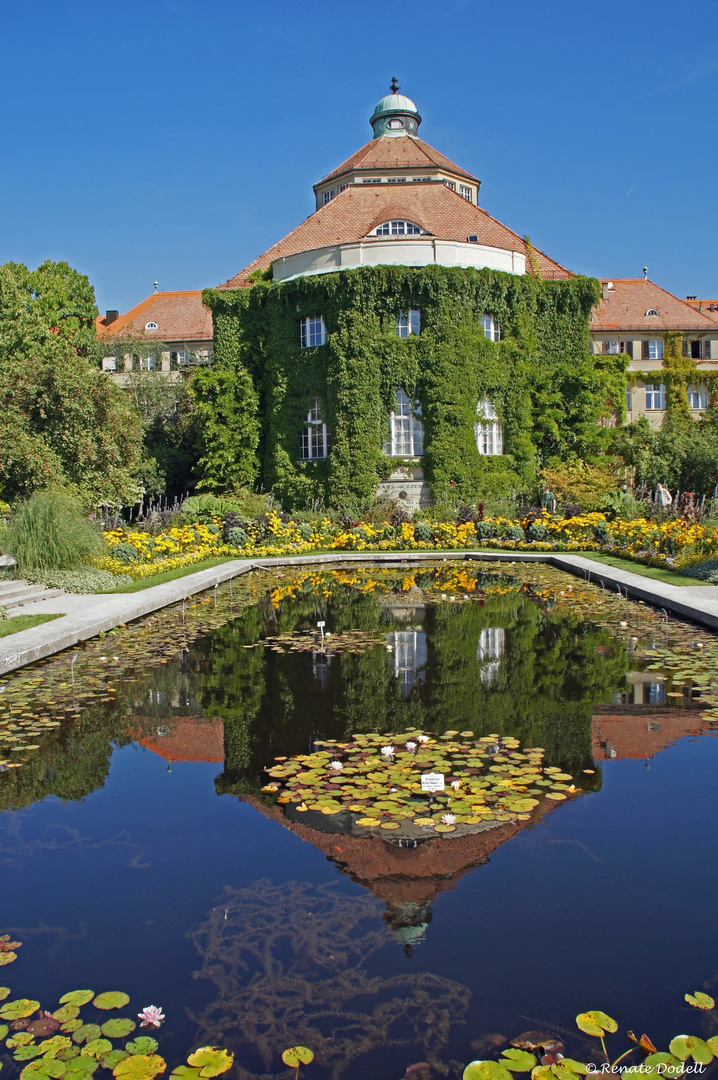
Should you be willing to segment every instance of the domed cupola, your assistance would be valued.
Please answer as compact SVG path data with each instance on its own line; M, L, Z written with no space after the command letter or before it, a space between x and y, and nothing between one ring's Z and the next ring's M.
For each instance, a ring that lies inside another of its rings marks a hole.
M409 134L416 135L421 118L415 105L411 99L399 93L400 88L397 78L393 77L391 85L391 93L382 98L377 104L370 119L375 139L384 136L399 136Z

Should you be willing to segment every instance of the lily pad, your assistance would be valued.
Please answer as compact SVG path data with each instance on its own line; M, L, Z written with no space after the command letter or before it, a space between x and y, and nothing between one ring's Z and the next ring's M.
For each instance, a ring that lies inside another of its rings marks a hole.
M158 1042L150 1036L140 1035L130 1042L127 1043L125 1048L131 1054L152 1054L158 1049Z
M52 1017L42 1017L41 1019L35 1020L28 1024L27 1032L32 1036L44 1038L50 1036L61 1029L59 1020Z
M0 987L0 1001L4 1000L9 996L11 992L10 988L6 987Z
M185 1065L180 1065L171 1072L170 1076L176 1078L176 1080L197 1080L201 1075L201 1071L199 1068L195 1068Z
M79 1004L75 1003L67 1003L63 1005L52 1014L54 1019L61 1022L72 1020L77 1018L79 1014L80 1008Z
M617 1031L618 1024L606 1014L597 1010L581 1013L576 1017L576 1021L578 1028L587 1034L600 1037L607 1032L613 1033Z
M81 1044L89 1040L95 1039L101 1037L101 1029L99 1025L95 1024L84 1024L71 1035L74 1042Z
M103 1055L98 1059L101 1066L106 1069L112 1071L117 1064L130 1056L126 1051L118 1048L116 1048Z
M157 1054L139 1054L130 1056L117 1064L113 1070L113 1075L119 1080L151 1080L166 1070L166 1061Z
M101 1030L104 1035L109 1038L123 1038L130 1034L135 1030L136 1026L135 1022L128 1018L114 1018L107 1021L101 1025Z
M103 1038L98 1038L87 1041L81 1052L83 1056L93 1057L98 1059L103 1055L109 1052L113 1049L112 1044L109 1039Z
M17 1046L29 1045L34 1042L34 1038L33 1034L26 1030L16 1032L12 1037L7 1040L6 1045L8 1048L13 1049ZM10 1029L5 1025L0 1026L0 1038L4 1038Z
M494 1061L477 1061L468 1064L464 1070L463 1075L463 1080L511 1080L511 1073L506 1069L502 1063Z
M502 1056L508 1060L501 1063L508 1069L513 1072L527 1072L532 1070L537 1064L536 1059L532 1053L511 1047L501 1052Z
M59 1000L60 1005L71 1004L81 1006L91 1001L94 995L94 991L85 989L86 990L79 990L71 991L63 995Z
M693 995L689 994L685 994L685 1000L694 1007L705 1010L712 1010L715 1006L715 1000L709 995L703 992L696 991Z
M30 1016L40 1009L40 1002L30 999L16 999L0 1006L0 1018L5 1019L14 1020L24 1018Z
M129 1003L130 998L126 993L118 991L108 991L100 994L94 999L93 1004L96 1008L103 1010L110 1010L122 1008Z
M694 1061L703 1064L711 1063L714 1055L710 1046L703 1040L695 1036L679 1035L672 1040L669 1045L670 1052L681 1061L685 1061L688 1057L692 1057Z
M309 1064L315 1058L312 1050L304 1046L296 1046L286 1049L282 1054L282 1061L290 1067L297 1067L301 1064ZM191 1061L191 1057L187 1059Z
M79 1055L67 1063L67 1071L66 1076L77 1078L77 1080L84 1080L95 1072L99 1066L99 1062L93 1057Z

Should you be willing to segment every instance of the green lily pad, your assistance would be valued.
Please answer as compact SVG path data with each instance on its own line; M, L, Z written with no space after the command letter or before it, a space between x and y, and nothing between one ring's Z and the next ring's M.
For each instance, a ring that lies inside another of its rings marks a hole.
M53 1059L40 1059L42 1060L32 1062L24 1068L20 1074L22 1080L43 1080L43 1078L52 1077L56 1080L65 1075L67 1071L67 1066L62 1062L57 1061Z
M695 1036L679 1035L673 1039L669 1045L670 1052L681 1061L685 1061L690 1056L695 1061L702 1064L708 1064L713 1058L713 1052L710 1046L703 1040Z
M83 1025L83 1020L76 1018L64 1022L61 1027L61 1031L71 1034L80 1029Z
M103 1038L97 1038L87 1041L81 1052L82 1055L97 1058L109 1052L113 1049L112 1044L109 1039Z
M568 1057L564 1057L556 1064L564 1068L574 1075L588 1075L588 1066L584 1063Z
M98 1059L101 1066L111 1072L117 1064L130 1056L126 1051L118 1048L117 1048L103 1055Z
M18 1045L14 1052L13 1056L16 1061L27 1061L38 1057L43 1054L43 1050L39 1044L32 1043L24 1045Z
M74 1042L81 1044L89 1040L96 1039L101 1036L101 1029L99 1025L95 1024L83 1024L71 1035Z
M201 1075L201 1070L197 1068L193 1068L186 1065L180 1065L171 1072L170 1076L176 1078L176 1080L197 1080Z
M166 1061L157 1054L139 1054L130 1056L117 1064L113 1070L113 1075L119 1080L151 1080L166 1070Z
M4 1024L0 1024L0 1040L4 1039L8 1034L9 1030L8 1026Z
M7 1040L6 1046L11 1049L17 1046L21 1046L28 1045L34 1042L34 1037L29 1031L17 1031L12 1037ZM4 1038L10 1029L5 1025L0 1026L0 1038Z
M25 1018L31 1015L40 1009L40 1002L30 999L16 999L0 1006L0 1017L3 1019L15 1020Z
M127 1043L125 1048L131 1054L152 1054L158 1049L158 1041L151 1037L144 1035L140 1035L130 1042Z
M94 991L85 989L86 990L79 990L71 991L63 995L59 1000L60 1005L69 1004L73 1004L79 1006L86 1004L91 1001L94 995Z
M6 987L0 987L0 1001L4 1000L9 996L11 992L10 988Z
M578 1028L587 1034L600 1037L607 1032L613 1033L617 1031L618 1024L606 1014L598 1010L594 1010L580 1014L576 1017L576 1021Z
M76 1019L79 1015L80 1007L78 1003L67 1003L63 1005L52 1014L53 1018L61 1022L64 1022Z
M685 1000L694 1007L705 1010L712 1010L715 1006L715 1000L709 995L703 992L697 991L693 995L689 994L685 994Z
M200 1070L200 1075L206 1078L215 1077L229 1070L233 1063L234 1055L223 1047L207 1046L200 1048L189 1055L187 1060L189 1065ZM300 1050L310 1055L308 1059L298 1058L297 1063L301 1062L306 1064L313 1059L313 1053L306 1048L301 1047L292 1049ZM290 1052L285 1050L285 1054Z
M287 1049L282 1053L282 1059L285 1064L291 1067L297 1067L301 1064L310 1064L314 1057L313 1053L309 1048L302 1046L295 1046ZM194 1064L192 1059L195 1055L191 1055L187 1060ZM219 1048L202 1048L205 1049L214 1049L219 1050Z
M96 996L93 1003L96 1008L103 1010L109 1010L122 1008L129 1003L130 998L126 993L118 991L107 991Z
M532 1071L532 1080L554 1080L554 1075L550 1066L538 1065Z
M67 1077L73 1077L77 1080L85 1080L95 1072L100 1065L96 1058L79 1055L67 1063Z
M502 1051L502 1056L508 1060L501 1062L507 1069L513 1072L527 1072L532 1070L537 1064L534 1054L512 1047Z
M511 1073L504 1067L502 1063L493 1061L482 1061L478 1060L468 1064L464 1070L463 1075L463 1080L511 1080Z
M56 1055L57 1059L67 1062L78 1056L80 1053L79 1047L70 1045L72 1046L61 1049Z
M136 1026L135 1022L128 1018L114 1018L102 1024L101 1028L103 1035L109 1038L124 1038L135 1030Z

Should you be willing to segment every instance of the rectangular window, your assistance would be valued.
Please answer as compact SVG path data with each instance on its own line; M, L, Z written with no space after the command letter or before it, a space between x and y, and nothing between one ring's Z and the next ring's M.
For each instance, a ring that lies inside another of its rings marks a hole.
M489 315L485 314L482 317L481 322L484 335L488 340L499 341L501 337L501 330L499 322Z
M475 434L476 444L480 455L485 456L503 455L503 435L501 425L496 415L493 405L489 399L482 399L477 406L477 415L478 419L475 425Z
M319 399L315 397L312 401L310 409L305 420L305 425L302 430L300 446L300 459L305 460L325 459L328 455L329 449L329 437L327 427L322 419Z
M684 355L690 355L691 358L696 359L711 359L711 345L710 341L698 340L692 340L690 343L690 353L687 349Z
M363 179L361 183L368 184L377 184L381 182L381 179L377 177L378 178L371 178Z
M140 370L149 371L154 371L156 365L155 361L155 357L152 356L144 358L140 358Z
M456 190L456 186L454 182L448 180L444 180L444 185L448 187L450 190L454 191Z
M473 196L472 189L469 187L461 184L459 189L461 196L469 202L473 202Z
M628 412L632 411L632 392L631 388L626 388L626 408Z
M707 389L704 385L699 387L693 386L688 386L687 393L689 408L696 410L708 408L708 396Z
M643 359L654 360L664 360L664 343L662 339L643 340Z
M423 424L421 420L421 408L419 402L415 401L413 405L403 389L398 389L396 393L396 404L395 409L390 415L388 437L384 445L384 452L387 456L398 457L415 457L423 455Z
M613 355L626 354L632 357L633 345L632 341L606 340L602 342L602 351L604 355Z
M325 344L326 340L326 330L322 316L303 318L300 322L300 343L302 348L318 346Z
M117 362L116 357L104 357L102 361L102 371L117 371Z
M396 334L400 337L405 338L411 335L420 335L420 309L410 309L406 312L400 309L396 322Z
M339 192L341 192L347 188L349 186L351 186L347 183L339 186Z
M399 183L406 182L406 177L397 177L395 178L388 178L388 182L391 183Z
M420 176L418 177L416 176L411 178L413 182L430 182L432 179L432 177L426 176Z
M664 384L646 384L646 410L665 410L665 397L666 389Z
M329 190L324 192L323 197L323 202L325 206L328 203L334 198L335 194L334 189Z

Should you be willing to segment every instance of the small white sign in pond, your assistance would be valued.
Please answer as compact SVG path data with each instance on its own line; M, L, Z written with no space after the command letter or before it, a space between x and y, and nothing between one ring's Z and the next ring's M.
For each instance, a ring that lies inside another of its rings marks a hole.
M421 776L421 785L422 791L428 792L443 791L445 788L445 779L444 774L438 773L428 773Z

